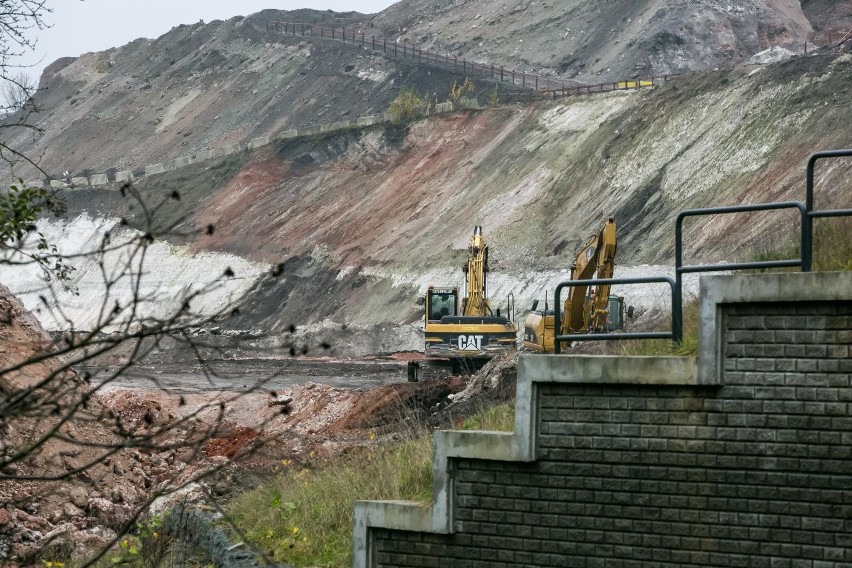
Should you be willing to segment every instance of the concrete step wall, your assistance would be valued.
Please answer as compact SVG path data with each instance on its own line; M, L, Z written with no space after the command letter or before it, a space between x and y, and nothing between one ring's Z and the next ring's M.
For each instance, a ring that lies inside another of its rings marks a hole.
M716 276L702 279L698 358L659 358L523 355L519 362L515 432L437 432L434 447L434 502L429 506L396 502L360 502L356 505L355 566L407 567L562 566L850 566L852 559L852 299L852 272Z

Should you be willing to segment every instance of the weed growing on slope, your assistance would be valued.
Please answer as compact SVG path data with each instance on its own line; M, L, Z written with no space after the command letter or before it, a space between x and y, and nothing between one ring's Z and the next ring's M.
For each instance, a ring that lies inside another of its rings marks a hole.
M309 469L296 468L286 461L281 463L284 469L278 476L256 489L239 496L229 509L231 521L242 530L246 538L278 561L300 566L324 566L335 567L352 566L352 537L355 501L381 499L406 500L428 503L432 496L432 434L423 427L417 437L391 445L358 449ZM461 425L463 429L512 430L514 421L514 409L507 405L498 405L467 419Z
M428 102L418 96L414 90L410 88L402 88L397 96L390 104L389 111L393 123L397 125L402 125L410 123L424 116Z
M698 313L699 303L697 298L693 298L684 302L683 309L683 340L680 345L674 344L671 340L663 339L627 340L621 344L621 354L627 356L665 356L678 355L683 356L696 355L698 346ZM663 326L663 331L670 331L671 325Z

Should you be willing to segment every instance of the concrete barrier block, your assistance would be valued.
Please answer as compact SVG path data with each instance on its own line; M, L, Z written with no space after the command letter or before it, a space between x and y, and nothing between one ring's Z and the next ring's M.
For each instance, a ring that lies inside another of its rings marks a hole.
M310 126L303 129L298 130L299 135L308 136L317 134L321 132L321 126L316 125L314 126Z
M194 162L192 156L184 155L185 156L180 156L174 159L173 163L175 168L181 168L189 165Z
M193 162L204 161L209 159L212 157L213 151L211 150L203 150L196 152L193 156Z
M224 155L224 150L221 148L217 148L213 149L210 149L209 152L208 159L219 158L223 157L225 154Z
M356 122L358 126L368 126L372 125L376 123L376 116L365 116L363 117L359 117Z
M50 187L56 189L61 189L66 188L69 186L68 185L65 181L61 180L57 180L53 179L55 180L50 180Z
M233 154L239 152L241 149L241 143L236 143L227 145L222 148L222 155L225 156Z
M255 149L263 146L269 144L271 140L269 136L263 137L258 137L251 139L248 145L248 149Z
M73 177L71 180L71 185L77 187L85 187L89 186L89 181L87 177Z
M298 131L295 129L291 129L281 133L279 137L281 139L287 139L294 138L298 136Z
M145 175L151 175L163 173L165 170L164 164L160 163L149 165L145 167Z
M41 188L45 187L45 181L43 180L30 180L24 182L25 187L34 188Z
M352 122L347 120L348 121L337 121L330 124L329 129L331 131L347 129L352 127Z
M122 171L116 172L115 179L116 182L132 182L134 178L132 171L128 170L126 171Z
M90 182L91 186L100 186L105 185L109 182L107 174L96 174L91 177Z

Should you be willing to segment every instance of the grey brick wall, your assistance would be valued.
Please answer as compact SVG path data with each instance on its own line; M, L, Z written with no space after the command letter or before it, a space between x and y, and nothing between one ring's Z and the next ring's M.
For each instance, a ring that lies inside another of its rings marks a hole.
M593 566L681 566L828 567L852 565L852 303L736 304L723 307L723 386L689 387L540 384L538 402L538 460L528 464L453 459L454 534L443 536L372 528L373 564L380 567Z

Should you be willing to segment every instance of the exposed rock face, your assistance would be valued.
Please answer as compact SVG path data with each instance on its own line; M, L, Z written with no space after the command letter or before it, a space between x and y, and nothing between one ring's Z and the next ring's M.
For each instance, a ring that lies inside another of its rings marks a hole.
M398 35L413 44L451 51L476 61L516 65L520 68L550 71L585 82L593 83L727 66L745 61L755 53L771 47L804 42L814 30L797 0L749 0L742 2L711 0L620 0L603 2L565 1L494 0L459 2L436 2L429 0L404 0L387 9L375 18L375 25L388 34ZM828 13L842 13L834 7L825 4L811 9L812 16L822 18Z
M605 2L534 0L494 0L447 2L431 0L405 0L374 16L301 10L292 12L267 10L248 17L178 26L156 40L142 39L109 50L56 61L45 70L35 102L42 111L32 117L45 134L33 142L29 131L6 131L4 142L37 159L48 174L58 177L65 169L73 176L134 171L181 156L311 124L329 123L384 112L401 86L411 86L430 99L445 100L457 75L383 57L363 48L334 41L287 36L269 22L306 22L374 35L474 60L594 83L730 66L772 47L800 48L818 32L849 25L849 1L812 0L801 6L797 0L751 0L732 2L717 0L612 0ZM14 174L29 179L40 174L20 163Z

